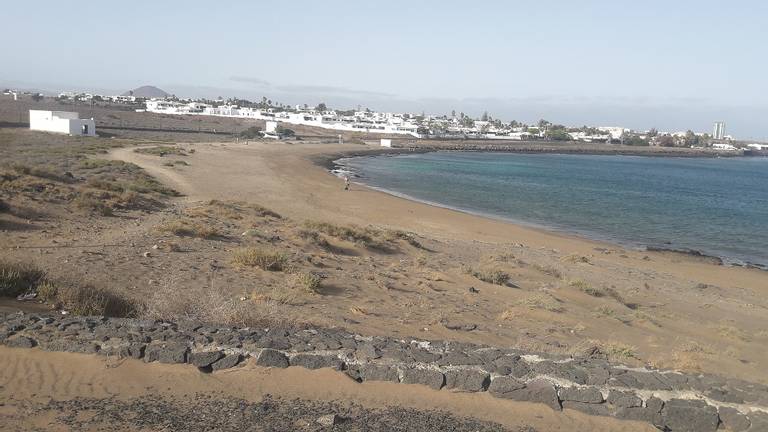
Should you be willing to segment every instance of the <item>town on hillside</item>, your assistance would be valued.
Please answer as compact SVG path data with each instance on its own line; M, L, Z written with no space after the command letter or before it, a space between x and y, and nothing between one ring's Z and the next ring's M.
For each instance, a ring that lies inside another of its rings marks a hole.
M61 92L54 98L63 105L119 104L132 107L135 111L174 115L197 115L241 118L269 121L267 130L258 132L266 138L278 138L280 131L291 131L284 127L273 127L278 123L301 125L345 132L379 133L425 139L458 140L465 139L535 141L562 141L615 144L635 146L682 147L697 149L707 148L724 151L749 150L766 151L768 145L739 141L725 132L725 122L714 121L712 132L676 131L660 131L654 128L642 131L620 126L567 126L542 119L532 125L514 120L504 121L485 112L478 118L453 110L447 115L381 112L358 106L354 109L333 109L322 103L315 105L287 105L264 97L259 101L236 98L198 99L176 97L152 86L145 86L119 95L105 95L82 92ZM2 94L12 96L14 100L25 97L42 101L44 94L6 89Z

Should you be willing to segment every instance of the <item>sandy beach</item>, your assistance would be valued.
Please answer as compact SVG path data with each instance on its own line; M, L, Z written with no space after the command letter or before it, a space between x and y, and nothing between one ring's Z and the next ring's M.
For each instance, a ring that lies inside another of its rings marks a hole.
M161 165L160 158L138 154L127 148L115 150L110 157L135 163L182 192L187 203L216 199L240 200L259 203L295 220L323 220L337 223L382 226L414 232L435 252L418 252L426 258L420 263L412 263L406 272L418 273L425 282L403 280L404 290L341 289L334 295L298 308L331 325L343 325L364 333L386 333L527 346L535 350L568 352L590 341L625 344L633 350L626 360L672 368L692 368L767 381L763 362L766 357L766 293L768 274L758 270L714 265L709 260L677 254L636 251L558 233L548 232L409 201L357 185L344 192L342 182L316 162L330 156L365 150L365 146L268 142L245 144L195 144L188 167L173 170ZM462 266L477 266L506 254L514 255L514 263L499 263L509 269L515 288L486 284L462 272ZM574 280L619 292L620 302L588 295L572 287ZM354 274L344 271L334 286L357 285ZM451 330L444 325L449 322L478 327L471 332ZM372 313L350 317L350 308L358 307ZM480 296L467 292L470 285L479 289Z

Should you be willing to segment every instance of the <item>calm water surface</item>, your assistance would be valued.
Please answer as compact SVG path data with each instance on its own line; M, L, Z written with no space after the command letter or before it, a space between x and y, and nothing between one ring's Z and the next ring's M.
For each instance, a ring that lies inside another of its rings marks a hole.
M663 158L623 156L557 155L535 155L496 153L437 152L424 154L352 158L341 161L344 167L359 176L359 180L371 186L418 200L480 214L616 242L632 246L650 246L696 250L734 262L768 265L768 158L725 158L715 159Z

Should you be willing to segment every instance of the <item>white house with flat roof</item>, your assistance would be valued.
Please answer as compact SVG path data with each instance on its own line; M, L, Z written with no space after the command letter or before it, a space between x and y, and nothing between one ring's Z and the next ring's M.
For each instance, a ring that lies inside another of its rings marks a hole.
M96 136L95 123L94 119L80 119L78 112L31 110L29 110L30 122L30 130L34 130L66 134L74 136Z

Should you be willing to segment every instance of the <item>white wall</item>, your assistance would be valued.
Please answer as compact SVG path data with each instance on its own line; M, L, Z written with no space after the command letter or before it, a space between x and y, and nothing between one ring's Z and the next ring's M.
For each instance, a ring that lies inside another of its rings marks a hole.
M76 112L53 111L29 110L30 120L30 130L35 130L74 135L95 136L95 121L92 119L79 119ZM87 126L88 132L83 134L83 125Z

